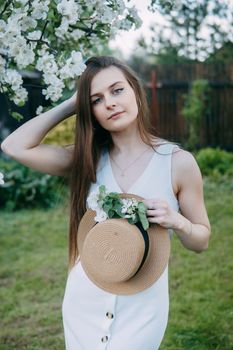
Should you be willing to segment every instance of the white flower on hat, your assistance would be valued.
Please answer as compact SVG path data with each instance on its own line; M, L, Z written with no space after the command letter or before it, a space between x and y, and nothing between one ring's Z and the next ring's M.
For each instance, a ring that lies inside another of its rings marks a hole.
M121 198L119 193L113 192L108 192L104 185L99 186L97 191L90 193L87 199L87 203L89 208L96 211L96 215L94 219L96 222L100 222L104 221L109 218L123 218L128 219L128 223L134 224L140 221L144 229L146 229L150 226L148 220L146 216L146 212L147 208L143 202L139 202L134 198Z
M93 210L94 210L98 209L99 205L98 204L99 192L97 191L95 192L91 192L87 199L87 203L89 208Z
M6 182L4 182L4 177L3 173L0 172L0 185L2 185Z
M101 222L105 221L108 217L107 213L104 211L100 209L97 209L96 212L97 214L94 219L96 222Z

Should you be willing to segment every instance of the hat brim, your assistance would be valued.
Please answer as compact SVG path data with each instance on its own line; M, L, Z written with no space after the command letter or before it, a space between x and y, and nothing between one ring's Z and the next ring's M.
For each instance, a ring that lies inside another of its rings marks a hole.
M143 265L137 274L127 281L115 283L108 283L103 281L99 281L85 269L85 264L82 264L82 250L84 241L88 233L96 223L94 219L96 212L92 210L88 209L81 220L78 230L78 247L80 254L81 263L84 270L91 281L100 288L113 294L122 295L128 295L140 292L150 287L157 281L164 271L168 263L170 254L170 238L166 229L156 224L151 224L147 231L149 238L149 249L147 257ZM134 198L139 201L143 200L143 198L132 194L120 194L122 198Z

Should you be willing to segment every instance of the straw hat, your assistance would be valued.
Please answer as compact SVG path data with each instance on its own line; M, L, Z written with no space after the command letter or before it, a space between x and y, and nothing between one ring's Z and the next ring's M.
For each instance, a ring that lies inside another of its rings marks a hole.
M78 244L81 263L84 270L91 281L100 288L108 292L119 295L128 295L140 292L148 288L157 281L165 269L168 263L170 252L170 238L166 229L152 223L146 232L140 224L131 224L125 219L108 219L102 222L96 223L94 219L96 212L92 210L88 209L81 220L78 230ZM121 197L126 198L134 198L140 202L143 198L132 194L122 194Z

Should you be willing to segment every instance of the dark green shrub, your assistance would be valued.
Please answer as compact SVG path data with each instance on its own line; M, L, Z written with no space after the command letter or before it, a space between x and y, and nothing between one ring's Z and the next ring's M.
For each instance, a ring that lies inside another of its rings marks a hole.
M0 186L0 207L11 211L26 208L44 207L45 208L53 207L59 203L64 197L67 192L67 187L64 179L63 178L40 173L22 165L13 160L0 160L0 170L4 175L5 184Z
M184 106L181 112L184 117L187 121L188 129L188 139L186 143L186 148L193 150L200 146L202 141L201 133L202 131L202 124L205 117L207 115L210 113L210 89L209 82L203 79L199 79L192 82L191 88L188 94L184 95Z
M217 149L209 148L205 148L197 152L196 157L197 161L199 165L203 175L215 177L224 176L228 177L233 176L233 153L222 150L218 148Z

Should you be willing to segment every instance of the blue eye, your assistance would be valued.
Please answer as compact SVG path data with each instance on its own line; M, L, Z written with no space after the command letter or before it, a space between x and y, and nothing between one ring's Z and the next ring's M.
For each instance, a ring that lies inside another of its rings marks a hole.
M118 94L122 92L124 89L125 88L116 88L118 89L114 89L113 92L114 94Z
M94 105L98 104L101 100L102 99L98 98L94 100L90 103L93 105Z

